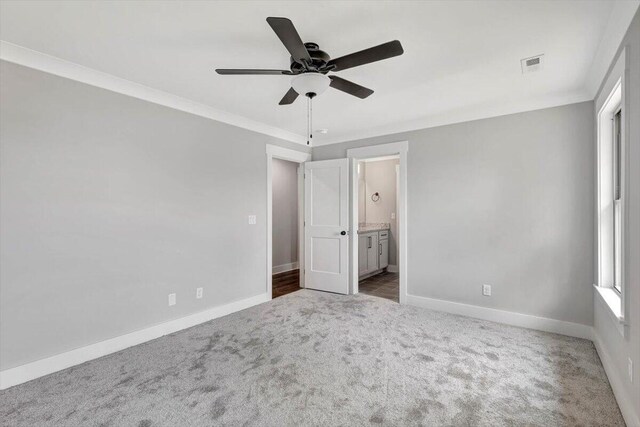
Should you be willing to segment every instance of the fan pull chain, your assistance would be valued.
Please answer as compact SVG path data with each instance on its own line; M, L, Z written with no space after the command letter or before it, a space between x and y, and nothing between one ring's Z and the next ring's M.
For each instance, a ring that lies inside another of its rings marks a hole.
M313 137L312 132L312 96L307 96L307 128L307 145L310 145L310 141L311 142Z

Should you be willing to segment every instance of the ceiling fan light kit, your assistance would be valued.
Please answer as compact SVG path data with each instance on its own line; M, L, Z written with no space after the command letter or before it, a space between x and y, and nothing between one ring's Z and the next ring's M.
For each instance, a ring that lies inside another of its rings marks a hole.
M307 144L309 145L312 138L311 129L312 98L322 93L329 87L339 90L364 100L374 91L334 75L327 76L328 72L336 72L401 55L404 52L401 43L397 40L392 41L334 59L320 49L318 44L311 42L303 43L293 24L289 19L281 17L270 17L266 20L290 54L290 70L256 69L216 69L217 73L223 75L284 75L295 76L292 80L290 89L280 101L278 105L288 105L293 103L300 94L307 97L307 110L308 114L307 129Z
M313 72L308 72L296 76L292 79L291 86L299 95L307 96L312 93L315 96L322 94L330 85L331 79L324 74Z

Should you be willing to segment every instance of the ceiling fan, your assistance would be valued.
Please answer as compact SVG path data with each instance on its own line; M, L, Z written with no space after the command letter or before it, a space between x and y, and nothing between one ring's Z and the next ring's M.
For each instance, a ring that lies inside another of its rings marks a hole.
M311 42L303 43L291 20L283 17L268 17L266 20L291 55L289 70L259 69L216 69L217 73L223 75L281 75L294 76L291 83L291 87L280 101L278 105L285 105L292 104L300 94L308 97L308 135L311 139L311 99L325 91L329 86L362 99L366 98L372 94L373 90L334 75L326 75L330 72L336 72L401 55L404 51L400 42L396 40L337 58L333 59L325 52L320 49L318 44Z
M336 72L401 55L404 51L400 42L396 40L337 58L332 60L326 52L319 49L319 45L312 42L303 43L294 25L288 18L280 17L268 17L266 20L287 49L291 56L289 70L258 69L216 69L217 73L223 75L281 75L296 76L292 81L292 87L285 95L279 103L281 105L292 104L300 94L305 95L313 93L312 97L319 94L329 86L357 97L363 99L372 94L373 90L367 88L333 75L327 76L328 72Z

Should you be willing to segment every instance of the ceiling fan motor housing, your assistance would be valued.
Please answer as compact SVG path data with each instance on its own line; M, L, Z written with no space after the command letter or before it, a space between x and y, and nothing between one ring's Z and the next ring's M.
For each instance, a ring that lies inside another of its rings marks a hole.
M319 71L325 73L329 71L324 69L331 58L327 53L319 49L319 45L312 42L308 42L303 44L308 52L312 62L305 67L305 65L297 61L292 57L290 57L290 68L293 73L301 73L308 69Z

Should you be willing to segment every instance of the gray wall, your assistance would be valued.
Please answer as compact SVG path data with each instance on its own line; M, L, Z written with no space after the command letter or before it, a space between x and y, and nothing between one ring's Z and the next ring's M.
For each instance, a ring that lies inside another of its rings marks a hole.
M272 170L272 262L274 267L298 262L298 181L297 172L299 164L279 159L273 159Z
M0 63L0 331L0 370L12 367L213 307L266 292L266 142L306 150L301 146L16 65L4 62ZM177 306L167 307L167 294L177 292ZM204 287L204 299L195 300L196 287ZM248 225L249 214L257 215L257 225Z
M625 241L626 261L626 270L625 293L631 303L629 317L631 322L628 336L624 337L618 332L607 310L598 302L594 307L595 312L594 327L596 333L604 344L627 394L635 408L637 418L640 419L640 258L640 10L635 16L621 44L619 51L612 63L615 64L623 47L627 47L626 68L628 75L626 81L626 125L628 143L627 164L629 172L626 200L627 216L627 237ZM627 372L627 362L630 357L633 361L634 371L634 382L630 381ZM605 82L611 71L610 69L604 80Z
M393 265L397 265L397 220L391 218L391 214L396 212L396 184L397 182L395 169L399 162L396 158L391 160L360 162L365 165L364 184L364 191L359 190L359 200L365 207L365 222L370 223L390 223L389 254L389 264ZM374 192L379 192L380 198L377 202L373 201L371 197Z
M405 140L409 142L408 165L408 294L500 309L591 325L593 309L594 193L594 135L593 102L571 105L313 148L314 160L344 157L348 148ZM481 284L493 285L493 297L482 297Z

